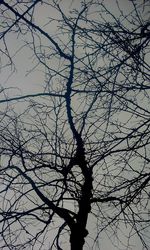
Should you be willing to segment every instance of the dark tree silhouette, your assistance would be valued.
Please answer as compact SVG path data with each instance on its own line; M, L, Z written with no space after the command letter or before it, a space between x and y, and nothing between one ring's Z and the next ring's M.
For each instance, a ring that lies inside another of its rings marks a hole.
M17 64L23 64L27 57L30 62L28 75L34 76L36 81L41 73L44 77L43 90L38 92L38 86L31 87L31 92L19 95L14 87L1 80L1 92L0 152L1 159L0 166L0 249L68 249L75 250L100 248L102 238L107 236L116 248L127 249L133 249L132 239L135 235L139 237L141 241L140 249L149 249L149 232L150 220L149 216L150 156L149 148L150 140L150 115L149 106L150 102L149 67L149 52L150 24L148 20L149 1L130 1L126 0L123 7L123 1L105 1L95 0L73 1L41 0L31 1L4 1L0 0L1 23L0 27L1 49L1 73L9 75L9 83L17 71ZM22 76L22 80L27 82L30 78Z

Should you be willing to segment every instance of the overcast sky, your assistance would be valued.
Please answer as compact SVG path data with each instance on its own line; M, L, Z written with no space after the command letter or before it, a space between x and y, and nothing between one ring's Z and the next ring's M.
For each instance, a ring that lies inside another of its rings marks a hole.
M44 78L45 79L44 72L45 74L43 67L39 67L29 74L28 73L31 69L35 62L31 52L29 48L25 47L21 48L24 43L23 38L16 38L16 34L9 33L6 38L7 43L10 54L13 58L16 67L16 71L11 76L11 70L7 67L1 70L0 85L4 88L11 88L4 92L10 96L17 96L40 92L42 92L45 86ZM39 4L36 8L35 20L38 25L48 32L53 34L56 28L55 24L48 26L50 25L44 26L47 22L47 17L55 17L56 13L54 11L50 12L50 10L44 5ZM118 242L112 242L114 246L110 245L110 244L106 237L103 236L103 238L100 237L99 243L100 249L105 250L115 250L119 247ZM80 8L80 0L76 0L72 1L72 5L70 0L64 0L63 5L64 11L68 12L67 8L71 8L75 7ZM122 10L126 13L130 12L132 4L131 1L125 0L118 0L119 3ZM119 12L116 12L117 8L114 0L104 0L106 6L117 16ZM133 245L131 250L142 250L141 244L139 240L135 235L132 241ZM91 216L88 223L89 228L95 227L95 222L93 223L93 219ZM2 92L1 94L1 99L5 98ZM123 228L123 235L126 230L127 229ZM124 241L123 237L120 235L120 239ZM98 249L98 246L95 246L95 249ZM88 249L86 245L85 244L85 249ZM24 38L27 39L27 37Z

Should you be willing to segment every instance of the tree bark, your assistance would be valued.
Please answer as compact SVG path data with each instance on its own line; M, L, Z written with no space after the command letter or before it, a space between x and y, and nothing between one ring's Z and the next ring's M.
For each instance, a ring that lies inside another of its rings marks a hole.
M71 229L70 241L71 245L71 250L82 250L85 242L84 238L88 235L88 230L87 232L86 226L88 218L88 215L91 209L90 198L91 200L92 192L92 171L91 171L86 168L85 179L85 181L82 188L82 194L81 198L79 202L79 210L76 218L76 222Z
M83 247L85 242L84 238L87 236L88 232L87 230L80 227L80 225L75 224L74 228L71 230L70 241L71 246L71 250L83 250Z

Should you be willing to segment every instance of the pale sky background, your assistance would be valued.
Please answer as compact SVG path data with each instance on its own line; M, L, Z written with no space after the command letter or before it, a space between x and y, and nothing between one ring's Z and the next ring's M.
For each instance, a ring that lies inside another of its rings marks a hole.
M31 70L31 66L32 56L30 49L26 47L18 51L18 49L24 44L20 40L20 38L16 39L16 35L10 33L6 38L7 43L10 53L13 57L13 60L15 64L17 72L15 73L9 78L8 77L11 72L6 69L2 70L1 75L1 80L0 84L4 87L8 87L12 86L18 88L18 95L20 95L20 90L24 94L29 94L33 92L43 91L43 86L45 86L44 81L44 72L38 71L37 70L29 74L26 73ZM54 10L50 13L50 9L45 5L36 4L37 13L35 16L35 23L37 24L50 34L54 32L56 28L54 24L50 26L44 26L47 22L47 16L53 17L57 16ZM67 13L67 7L76 8L80 9L80 0L72 0L74 1L67 0L63 0L63 11ZM131 1L127 0L119 0L120 6L124 13L130 12L132 6ZM116 5L115 0L105 0L105 5L106 3L107 8L111 10L111 12L117 15L116 9ZM11 90L10 95L17 94L16 91Z
M0 86L7 88L11 87L11 89L5 91L10 97L35 93L42 92L45 85L44 80L44 73L42 68L38 71L36 70L30 74L26 74L31 68L32 55L29 49L25 47L15 54L19 47L21 47L23 43L18 39L15 38L15 35L9 34L6 39L10 53L13 58L17 71L12 75L10 76L11 72L6 68L1 71L0 82ZM37 10L37 14L35 19L39 26L43 27L47 21L47 16L53 16L57 15L53 12L50 13L48 8L44 4L42 5L38 4L36 8ZM100 235L99 244L100 250L115 250L119 248L122 249L120 244L120 247L117 242L113 242L114 246L110 245L110 242L105 238L103 233L103 239ZM131 1L125 0L118 0L121 8L125 13L130 12L132 4ZM106 0L104 1L110 11L117 15L116 8L115 0ZM133 239L130 241L134 244L131 250L142 250L141 244L138 238L133 236ZM71 5L71 1L69 0L64 0L63 2L64 10L67 14L67 7ZM48 32L55 32L55 25L50 27L45 25L44 29ZM89 218L88 225L88 229L89 227L92 232L91 228L95 227L95 223L94 223L93 219ZM80 0L73 0L72 5L76 7L80 5ZM0 95L0 99L6 99L2 92ZM22 109L19 103L18 110ZM84 249L90 249L85 245ZM125 240L120 235L120 239ZM94 249L99 249L97 245ZM2 108L4 104L0 104ZM124 234L125 234L126 229L124 229ZM51 30L48 29L51 28ZM66 250L68 249L63 249Z

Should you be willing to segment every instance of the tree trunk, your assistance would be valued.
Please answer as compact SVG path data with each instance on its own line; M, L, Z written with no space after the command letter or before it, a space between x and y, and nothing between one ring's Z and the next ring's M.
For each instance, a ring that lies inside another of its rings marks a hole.
M76 221L72 228L71 229L70 241L71 245L71 250L83 250L83 247L85 242L84 238L88 235L88 231L86 230L86 226L88 218L88 214L90 213L91 209L91 205L90 200L92 196L92 188L93 190L92 181L93 181L92 174L92 170L88 168L87 163L85 157L85 150L83 146L83 143L82 138L79 137L77 141L78 141L78 146L77 153L76 155L78 164L81 170L84 177L84 182L81 189L81 196L78 202L79 208L78 213L76 217Z
M77 223L71 232L70 238L71 250L83 250L83 247L85 242L84 238L87 236L88 232L86 229L83 229L79 226L81 225L77 225Z
M71 250L83 250L84 241L80 240L77 235L73 238L75 239L72 239L71 246Z

